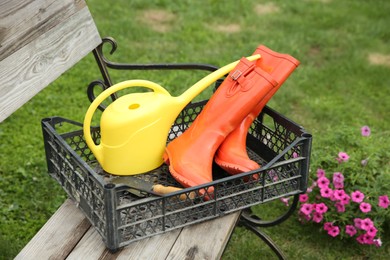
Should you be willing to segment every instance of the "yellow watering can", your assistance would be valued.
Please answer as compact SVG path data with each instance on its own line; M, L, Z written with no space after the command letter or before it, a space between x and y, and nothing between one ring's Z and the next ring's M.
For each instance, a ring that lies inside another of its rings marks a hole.
M91 104L86 113L83 129L86 142L89 147L104 170L110 174L121 175L131 175L143 173L154 169L160 166L163 162L163 155L169 131L178 115L186 105L200 93L214 82L228 73L240 62L236 61L221 68L211 73L199 81L181 95L176 97L172 97L169 92L159 85L150 81L144 80L129 80L114 85L102 92ZM134 93L125 95L117 99L106 108L101 117L100 127L101 131L101 140L99 145L95 144L91 137L90 126L94 112L103 101L112 94L123 89L131 87L144 87L153 90L152 92ZM254 55L247 58L252 61L260 58L260 55Z

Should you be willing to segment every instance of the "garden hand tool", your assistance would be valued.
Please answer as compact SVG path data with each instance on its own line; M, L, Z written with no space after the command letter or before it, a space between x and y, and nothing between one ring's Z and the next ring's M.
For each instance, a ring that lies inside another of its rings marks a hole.
M166 186L159 184L154 184L143 179L131 176L124 176L118 177L113 178L110 182L114 184L121 184L125 185L129 187L128 191L133 194L139 197L144 197L145 193L150 194L162 196L160 195L168 195L174 192L183 190L182 188L171 186ZM188 198L193 199L196 197L195 191L188 194ZM187 200L187 195L182 193L179 197L180 200Z
M243 57L234 69L233 69L211 97L201 112L187 130L181 135L168 144L164 154L164 161L168 164L171 175L181 184L185 187L191 187L207 183L212 181L212 162L217 149L229 133L239 126L242 121L254 108L257 104L272 88L276 87L277 82L261 69L255 67L255 62L250 61ZM200 193L205 195L206 199L210 197L208 193L213 194L213 187L209 188L208 192L201 188Z
M130 80L119 83L103 91L91 104L86 113L83 129L86 142L89 147L104 170L110 174L121 175L133 175L150 171L160 166L163 162L163 155L169 131L174 121L185 106L201 92L218 79L227 74L237 65L238 60L221 68L211 73L196 83L181 95L176 97L172 97L169 92L159 85L150 81L144 80ZM91 136L90 126L93 115L98 106L108 97L112 94L126 88L133 88L135 87L143 87L154 91L151 92L133 93L122 96L109 105L102 114L100 122L101 136L100 144L95 144ZM260 58L260 55L255 55L247 59L254 60Z
M256 66L267 73L280 84L276 87L271 89L263 99L259 99L258 103L250 113L244 119L238 127L229 134L218 149L215 158L215 162L229 174L236 174L257 169L260 167L257 163L249 158L246 147L246 139L249 127L270 99L299 64L299 61L289 55L277 53L262 45L255 50L254 54L260 54L262 58L256 61Z

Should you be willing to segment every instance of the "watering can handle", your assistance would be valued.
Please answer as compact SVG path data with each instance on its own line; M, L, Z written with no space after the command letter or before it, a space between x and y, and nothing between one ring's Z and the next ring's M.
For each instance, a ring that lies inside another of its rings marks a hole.
M124 81L114 85L104 91L92 102L87 111L84 120L83 126L84 136L86 140L87 145L92 149L100 149L96 145L92 139L90 130L92 118L94 113L100 104L108 97L114 93L123 89L131 87L143 87L151 89L155 92L161 94L170 95L168 91L161 86L153 82L146 80L127 80L129 81ZM95 152L93 151L96 157L100 156L99 155L99 151ZM101 158L97 158L98 160Z

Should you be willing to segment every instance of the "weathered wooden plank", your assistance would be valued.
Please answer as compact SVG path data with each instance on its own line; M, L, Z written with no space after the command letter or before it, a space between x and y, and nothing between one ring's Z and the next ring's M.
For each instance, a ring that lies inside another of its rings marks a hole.
M101 259L101 256L104 255L107 250L102 240L102 238L99 234L95 229L96 228L91 227L68 256L66 260L93 259Z
M226 245L239 217L240 213L234 213L223 217L178 229L163 234L140 240L120 249L116 253L111 253L106 247L101 237L95 229L90 224L83 214L69 198L57 211L18 255L15 259L65 259L69 260L88 259L115 260L135 259L139 260L160 259L220 259Z
M82 213L69 198L46 223L34 237L22 250L16 257L15 259L27 260L30 259L34 260L39 259L64 259L71 251L88 229L91 226L89 222Z
M136 242L129 245L122 250L116 257L117 260L122 260L135 259L139 260L162 259L166 259L166 258L181 232L181 229L177 229L172 231ZM112 258L104 258L106 260L108 260Z
M154 259L158 260L169 259L220 259L232 232L235 226L240 213L235 213L217 219L201 223L148 238L132 243L115 253L111 253L105 246L100 236L93 227L84 236L68 257L67 260L90 259L113 260L111 259L122 260L132 259L143 260L147 260Z
M9 56L13 53L20 49L51 29L65 21L71 16L86 6L85 2L81 0L12 0L5 0L0 2L0 61Z
M146 260L155 259L165 259L176 240L181 230L179 229L159 235L137 241L121 249L114 253L111 253L105 246L101 237L94 228L90 228L90 230L86 233L68 257L67 260L90 259L110 260L111 259L123 260L128 259Z
M101 41L95 25L87 7L86 6L79 11L67 20L48 31L13 54L0 61L0 102L0 122L2 121L36 94L94 49Z
M222 255L238 219L240 215L240 211L217 219L194 225L185 227L182 231L170 253L166 259L174 259L176 260L189 259L193 260L198 259L220 259Z

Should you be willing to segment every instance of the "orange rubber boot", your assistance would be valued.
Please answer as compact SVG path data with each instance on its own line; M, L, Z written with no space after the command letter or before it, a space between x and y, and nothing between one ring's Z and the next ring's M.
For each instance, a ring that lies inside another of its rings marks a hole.
M299 65L299 61L289 55L277 53L262 45L255 50L254 54L260 54L261 58L257 61L256 66L266 72L280 84L278 86L270 90L268 94L262 99L256 100L259 102L251 112L232 133L230 133L218 149L215 158L215 162L228 173L232 175L257 169L260 167L257 163L249 158L246 148L246 139L249 127L264 107L288 77L295 69Z
M185 187L191 187L207 183L212 181L212 163L216 151L229 133L233 131L254 108L261 99L273 88L277 86L277 82L270 77L269 74L256 67L254 62L248 61L246 58L242 58L236 67L231 71L227 77L211 97L201 112L187 130L181 135L168 144L164 154L164 162L168 164L171 175L181 184ZM205 190L200 190L200 194L205 194ZM213 193L212 187L207 192ZM209 196L206 193L205 198Z

